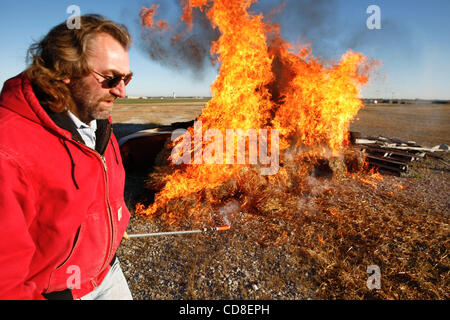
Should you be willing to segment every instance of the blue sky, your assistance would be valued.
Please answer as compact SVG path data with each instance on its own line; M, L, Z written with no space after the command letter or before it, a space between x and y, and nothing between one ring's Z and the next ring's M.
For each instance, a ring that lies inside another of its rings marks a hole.
M312 42L313 55L329 59L338 59L348 48L383 62L363 92L364 97L421 98L428 99L450 99L450 20L448 16L450 9L450 0L388 0L384 1L370 0L287 0L284 12L273 18L282 25L282 35L294 44L298 37ZM30 44L44 36L52 27L66 20L70 15L65 11L69 5L78 5L83 13L100 13L111 19L126 24L134 37L134 45L130 52L130 64L135 76L127 89L128 95L150 96L171 95L173 91L179 96L210 96L210 86L217 75L217 69L207 67L201 76L193 76L190 70L165 66L150 59L141 45L138 13L141 7L159 2L152 0L100 0L96 1L80 0L18 0L0 2L0 28L3 45L0 51L0 84L24 70L26 52ZM381 30L369 30L365 24L370 15L365 12L369 5L378 5L381 10ZM161 0L161 17L175 22L180 12L176 0ZM270 8L278 5L283 1L269 0L261 0L252 9Z

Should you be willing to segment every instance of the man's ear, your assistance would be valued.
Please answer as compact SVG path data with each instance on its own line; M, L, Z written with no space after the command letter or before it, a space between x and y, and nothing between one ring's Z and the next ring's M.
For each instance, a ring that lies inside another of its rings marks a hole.
M70 84L71 81L70 78L65 78L67 79L62 79L62 82L66 84L66 85Z

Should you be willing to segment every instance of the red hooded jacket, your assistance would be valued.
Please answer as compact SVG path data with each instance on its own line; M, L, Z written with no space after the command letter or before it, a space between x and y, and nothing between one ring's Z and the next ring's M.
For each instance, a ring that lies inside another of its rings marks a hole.
M96 150L87 147L78 133L71 119L64 113L58 114L43 108L34 94L29 78L24 73L5 82L0 99L0 299L42 299L51 297L53 293L61 291L76 299L88 293L101 283L107 272L127 226L130 214L123 200L125 175L117 141L112 132L111 120L97 120Z

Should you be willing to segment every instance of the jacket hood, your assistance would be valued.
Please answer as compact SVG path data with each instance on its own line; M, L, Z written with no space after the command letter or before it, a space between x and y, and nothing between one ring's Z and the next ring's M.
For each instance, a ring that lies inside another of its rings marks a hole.
M34 92L30 80L24 72L6 81L0 94L0 108L5 108L18 115L29 120L37 123L54 131L67 138L71 139L71 134L57 126L46 111L41 105Z
M8 110L22 117L39 124L49 129L59 135L67 139L73 139L83 144L85 143L77 130L73 122L66 113L55 113L49 109L45 109L40 103L33 90L30 80L24 71L22 73L6 81L0 94L0 107ZM97 120L97 129L96 134L97 138L96 151L103 154L108 144L112 128L112 120L110 116L107 120Z
M55 113L48 109L44 109L37 98L33 90L30 79L26 76L25 71L17 76L6 81L0 95L0 107L8 110L21 117L47 128L60 137L60 141L66 150L71 159L72 171L72 179L78 190L78 184L75 175L75 161L66 142L72 139L84 145L86 144L77 130L75 124L65 112L61 113ZM101 120L97 120L96 141L95 149L100 155L104 154L109 143L112 132L111 116L109 119ZM115 148L116 163L118 159Z

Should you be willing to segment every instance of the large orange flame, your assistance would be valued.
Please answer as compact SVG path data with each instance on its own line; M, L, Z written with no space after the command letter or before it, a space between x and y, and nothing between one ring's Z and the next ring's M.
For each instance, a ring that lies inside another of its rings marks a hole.
M297 152L310 152L318 156L338 155L347 136L350 121L362 106L359 96L361 87L368 81L368 74L373 64L361 54L350 51L344 54L339 62L325 64L312 56L309 46L299 44L296 48L281 38L278 26L264 21L263 15L254 15L249 12L249 8L257 0L182 0L183 14L181 19L188 26L188 30L192 29L193 8L197 8L206 13L212 25L220 31L220 38L212 44L211 54L216 57L220 66L219 75L211 87L212 97L197 120L201 121L203 132L213 128L221 131L225 137L225 129L277 129L279 133L279 148L281 152L288 149ZM207 188L218 186L237 174L242 165L195 164L195 165L174 166L172 172L164 177L164 187L156 196L153 204L147 208L139 204L136 209L137 213L153 216L162 213L164 206L172 199L180 198ZM193 136L193 128L189 129Z

